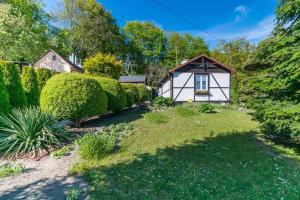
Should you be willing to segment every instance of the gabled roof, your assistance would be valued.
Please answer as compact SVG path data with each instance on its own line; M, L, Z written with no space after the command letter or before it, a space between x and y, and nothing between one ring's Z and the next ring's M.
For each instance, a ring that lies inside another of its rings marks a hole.
M146 76L142 75L143 76L120 76L119 81L119 82L130 83L145 83L146 81Z
M229 67L224 64L223 64L212 58L206 55L200 55L176 67L172 68L169 72L173 72L193 62L194 61L195 61L203 57L219 65L225 69L229 71L231 72L229 73L234 73L235 71L235 70Z
M68 59L63 57L64 56L59 55L58 53L51 49L48 50L43 54L35 61L33 65L37 62L47 54L50 52L52 52L58 55L59 57L72 66L72 69L81 73L83 73L83 69L79 67L73 63Z

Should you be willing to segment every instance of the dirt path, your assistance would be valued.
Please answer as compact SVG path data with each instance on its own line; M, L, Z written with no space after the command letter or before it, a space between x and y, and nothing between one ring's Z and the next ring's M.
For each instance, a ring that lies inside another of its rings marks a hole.
M78 177L70 176L68 174L68 170L77 160L74 150L68 155L59 159L55 159L49 156L47 156L38 161L22 160L17 161L16 163L21 163L25 166L26 170L24 173L17 175L0 179L0 199L38 199L57 200L61 200L65 199L66 195L70 189L75 188L79 188L83 191L87 189L87 184ZM0 161L0 164L6 161Z

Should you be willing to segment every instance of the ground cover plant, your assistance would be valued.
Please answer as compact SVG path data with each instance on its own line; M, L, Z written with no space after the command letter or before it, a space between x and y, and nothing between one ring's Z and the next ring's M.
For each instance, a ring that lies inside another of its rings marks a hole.
M25 171L25 167L23 165L19 164L15 165L15 166L8 164L3 164L5 165L0 166L0 178L4 178L5 177L14 175L19 174Z
M13 109L11 113L6 115L0 115L0 155L10 157L17 157L26 156L35 157L53 149L54 148L60 147L67 141L69 141L69 136L63 128L54 126L57 122L52 114L44 112L43 113L39 107L28 107L24 108L19 108Z
M202 103L197 105L197 110L202 113L213 113L215 112L215 108L214 105L213 105L209 103Z
M161 109L171 107L175 105L175 103L173 99L169 97L167 98L160 96L159 96L155 98L153 102L153 106L157 109Z
M266 144L257 138L256 133L259 133L258 124L251 120L251 116L246 113L233 109L225 109L219 108L217 113L212 115L204 113L185 117L177 113L176 109L169 109L161 112L169 118L169 123L165 124L152 123L145 117L141 118L134 122L135 134L131 135L123 140L121 150L95 162L86 161L74 166L73 171L82 174L91 186L90 195L91 199L149 199L262 199L298 199L300 192L299 159L287 158L291 154ZM194 112L199 113L195 107L190 107ZM300 158L297 154L293 151L293 156ZM135 114L128 112L130 116Z
M58 159L64 156L68 155L73 148L69 146L65 146L52 152L50 155L51 156L56 159Z

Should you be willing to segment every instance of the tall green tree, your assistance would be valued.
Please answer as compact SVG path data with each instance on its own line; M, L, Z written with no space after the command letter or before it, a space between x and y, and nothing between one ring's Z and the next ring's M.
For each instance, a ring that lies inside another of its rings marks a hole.
M71 39L73 52L74 52L83 59L87 56L93 55L99 52L110 54L108 53L119 55L121 56L125 50L125 41L120 29L115 20L112 16L110 12L106 11L104 7L99 3L95 0L64 0L63 3L64 8L62 13L60 13L60 17L62 21L67 25Z
M156 64L163 59L166 53L166 37L164 31L150 22L145 22L133 21L127 23L124 28L124 32L127 38L128 45L131 49L128 49L127 66L127 71L132 72L139 74L145 73L146 69L149 64ZM129 67L132 69L128 69Z
M5 85L9 94L9 97L10 103L12 107L21 107L25 105L26 105L26 97L22 86L20 77L20 73L18 69L18 66L11 63L5 62L1 62L0 64L0 68L1 68L3 73Z
M165 60L164 58L164 63L169 67L173 67L179 64L185 59L191 59L199 55L204 54L209 55L209 50L208 46L202 38L197 36L195 37L190 34L186 33L182 35L176 32L173 32L175 33L171 33L168 37L167 44L167 54Z
M236 71L231 80L231 98L234 103L242 103L242 101L241 94L242 96L241 90L243 85L243 81L248 75L244 69L243 67L244 67L249 59L250 56L254 51L256 47L247 40L243 38L241 38L228 42L224 41L220 41L215 49L211 52L211 56L217 60L235 69Z
M21 79L28 105L32 105L35 106L39 105L39 95L40 97L39 86L37 76L35 71L33 67L31 66L29 67L24 67L22 71L22 79Z
M48 45L47 35L48 23L48 16L43 10L42 5L38 1L32 0L3 0L0 4L0 59L6 60L21 61L31 61L42 53L47 49Z
M246 94L248 98L248 105L255 109L256 113L256 117L261 123L266 133L275 135L286 138L300 139L300 70L299 66L300 60L300 0L280 0L276 13L276 26L271 37L261 43L253 56L252 62L247 66L248 70L254 71L253 76L248 79Z

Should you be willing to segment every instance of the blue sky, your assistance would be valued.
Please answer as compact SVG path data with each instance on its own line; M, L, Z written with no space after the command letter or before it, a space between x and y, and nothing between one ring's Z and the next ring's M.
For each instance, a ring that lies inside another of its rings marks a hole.
M163 28L168 33L174 31L182 33L186 32L203 37L212 48L216 45L216 39L202 32L203 31L207 32L216 37L221 39L230 40L241 37L245 37L253 43L257 43L268 36L273 29L275 12L277 0L102 0L98 2L103 4L106 9L111 11L120 26L124 26L127 21L135 20L146 21L150 21ZM52 10L57 7L58 0L44 0L47 10ZM182 20L159 5L157 1L162 2L166 7L187 20L193 24L193 25Z

